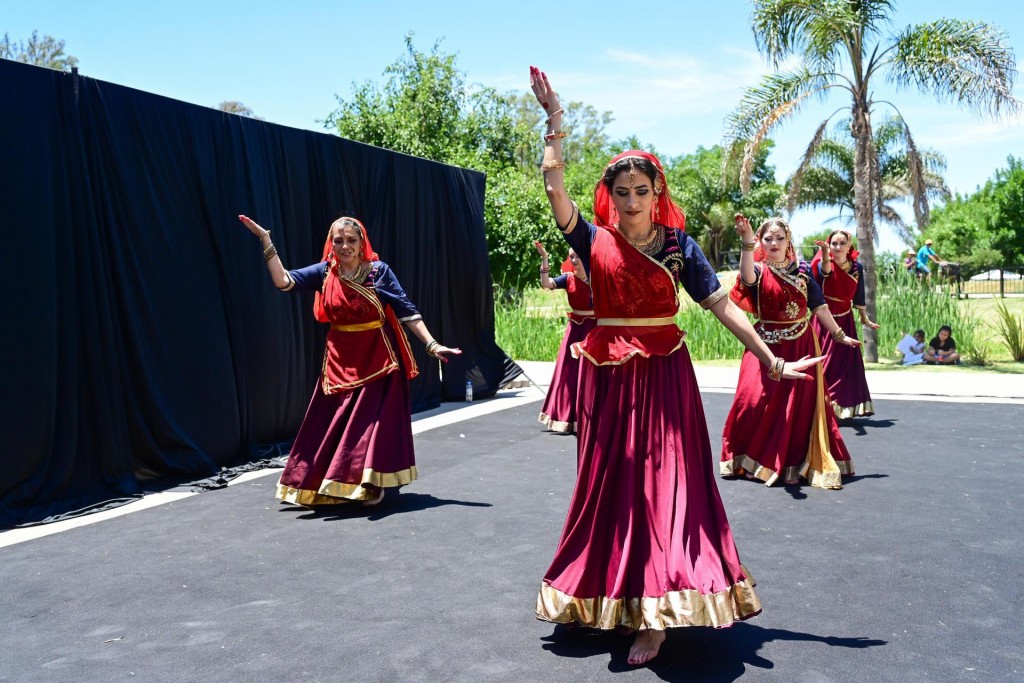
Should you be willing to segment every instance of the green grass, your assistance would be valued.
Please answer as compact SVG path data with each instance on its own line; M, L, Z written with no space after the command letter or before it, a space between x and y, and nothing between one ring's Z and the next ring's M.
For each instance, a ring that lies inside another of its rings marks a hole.
M1001 300L1014 315L1024 314L1024 296L1004 299L974 298L956 300L945 294L928 290L910 280L880 282L878 308L880 363L867 365L872 370L902 369L894 349L902 334L920 328L925 330L928 340L934 336L941 325L949 324L967 363L957 367L961 371L985 370L1003 373L1024 374L1024 363L1014 363L1007 348L1000 340L997 330L999 315L996 307ZM495 306L496 336L499 344L513 359L554 361L567 324L565 313L568 309L565 292L537 288L523 291L518 301L499 303ZM687 333L686 341L694 361L735 363L742 356L743 346L710 314L684 295L677 321ZM736 273L720 273L723 287L731 288ZM928 366L920 371L950 370Z

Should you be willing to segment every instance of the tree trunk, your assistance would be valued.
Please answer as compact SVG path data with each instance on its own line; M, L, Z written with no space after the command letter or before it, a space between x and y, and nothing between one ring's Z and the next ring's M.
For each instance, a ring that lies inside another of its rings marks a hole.
M857 246L859 253L858 259L863 266L867 315L873 321L877 321L876 296L877 274L876 267L874 233L874 214L870 162L872 132L870 120L870 113L866 102L855 100L852 113L851 131L855 139L854 206L857 225ZM878 362L877 332L869 327L862 325L863 354L867 362Z

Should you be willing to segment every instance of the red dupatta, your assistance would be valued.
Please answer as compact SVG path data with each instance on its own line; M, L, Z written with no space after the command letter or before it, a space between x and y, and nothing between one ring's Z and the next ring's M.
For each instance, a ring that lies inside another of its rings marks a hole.
M418 369L404 329L391 307L383 304L372 288L342 278L332 248L332 234L329 228L322 259L328 263L328 271L320 291L315 293L313 309L316 320L333 325L328 333L322 380L325 393L352 388L395 370L398 366L391 341L384 332L383 325L388 324L394 333L408 380L418 376ZM358 230L362 239L361 261L374 262L379 260L378 254L374 252L363 224L354 218L344 217L333 223L331 228L340 223L354 227Z
M655 223L671 228L676 228L685 231L685 215L681 208L672 200L662 165L655 155L639 150L627 150L616 156L609 162L608 167L628 157L642 158L653 163L659 173L655 183L656 189L660 183L661 189L651 209L651 220ZM600 179L595 187L594 212L596 226L613 227L620 221L612 199L611 192Z
M856 268L858 252L852 248L852 236L846 230L834 230L828 237L829 244L834 235L838 233L845 235L851 247L848 253L848 258L851 265L849 274L838 266L833 259L830 276L821 277L823 294L830 311L833 315L844 315L851 310L854 297L858 288L859 278ZM821 254L819 250L812 259L811 266L811 273L816 276L821 275Z

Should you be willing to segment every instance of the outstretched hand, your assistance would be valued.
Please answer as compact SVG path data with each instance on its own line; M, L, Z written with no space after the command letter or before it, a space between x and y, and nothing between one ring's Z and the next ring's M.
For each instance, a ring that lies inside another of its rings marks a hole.
M264 229L251 219L244 215L239 214L238 217L241 222L256 236L262 238L268 231Z
M870 328L875 330L879 329L880 325L870 320L867 316L863 316L860 321L862 325L864 325ZM901 333L901 337L907 333Z
M460 355L462 354L461 349L448 347L441 345L437 345L430 354L430 355L445 363L449 362L447 356Z
M550 115L557 111L561 108L558 95L551 85L546 74L535 66L530 66L530 83L534 94L546 113Z
M798 360L791 362L786 362L783 369L782 378L791 380L800 379L809 381L815 379L803 371L805 371L823 361L825 356L812 357L805 356Z
M542 258L548 258L548 253L540 241L535 241L534 244L535 247Z
M815 244L819 249L821 260L824 261L831 260L828 243L822 240L815 240Z
M862 346L862 342L854 337L846 336L839 342L851 347L858 347Z

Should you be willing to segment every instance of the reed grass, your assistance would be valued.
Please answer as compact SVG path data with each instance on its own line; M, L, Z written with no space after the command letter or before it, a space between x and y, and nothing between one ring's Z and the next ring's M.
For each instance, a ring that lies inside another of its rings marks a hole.
M896 358L895 345L904 334L923 328L929 341L942 325L950 325L965 362L981 365L1012 359L1002 348L1007 343L999 337L997 318L998 303L990 312L988 303L980 300L958 301L947 294L921 285L915 278L898 273L880 279L877 300L879 330L878 337L880 359ZM520 292L518 296L499 300L495 307L496 335L499 344L513 359L551 361L556 359L559 346L567 324L565 313L568 309L564 292L544 290L538 287ZM697 361L734 360L742 357L743 347L711 313L702 309L683 294L683 304L676 320L687 333L686 341L692 358ZM1017 333L1018 344L1024 343L1024 330L1020 324L1010 328L1010 340ZM722 287L731 288L735 273L721 273ZM1008 313L1010 326L1021 320Z

